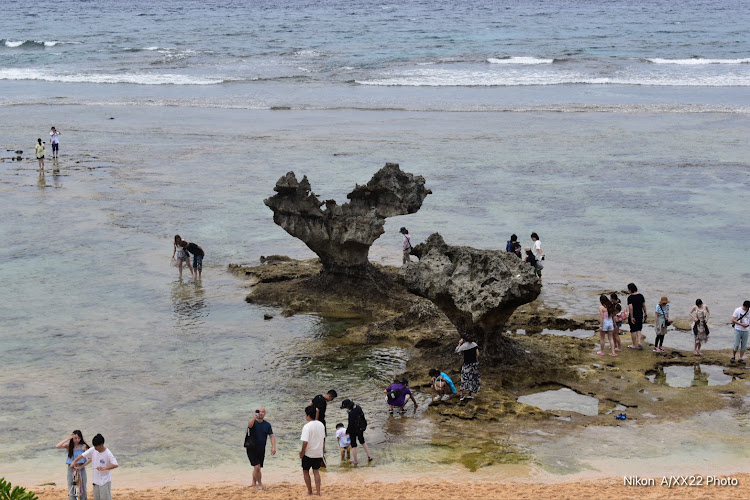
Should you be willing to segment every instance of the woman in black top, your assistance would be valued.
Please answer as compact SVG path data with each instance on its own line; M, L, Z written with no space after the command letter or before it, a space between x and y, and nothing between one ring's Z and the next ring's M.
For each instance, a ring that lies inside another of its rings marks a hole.
M477 344L472 341L467 337L460 340L456 349L456 353L461 352L464 358L461 373L461 381L460 400L469 399L473 399L473 394L479 391L481 384L478 359L480 353Z

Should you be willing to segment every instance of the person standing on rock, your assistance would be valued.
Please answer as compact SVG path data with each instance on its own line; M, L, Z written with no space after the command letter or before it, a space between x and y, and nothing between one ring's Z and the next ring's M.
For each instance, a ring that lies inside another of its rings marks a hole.
M480 389L481 384L478 359L480 354L477 344L471 340L468 336L464 336L460 340L455 350L456 353L462 353L464 358L461 373L461 379L460 400L470 399L474 399L473 394L477 393Z
M656 334L653 352L662 353L666 352L663 346L664 337L666 336L668 326L672 323L669 314L669 301L667 297L663 296L657 305L655 311L656 315L655 322L655 330Z
M731 362L735 362L736 359L739 363L745 364L743 357L746 350L748 338L750 331L750 300L745 300L741 306L735 310L732 316L732 323L734 327L735 340ZM739 349L739 358L736 356Z
M616 313L614 304L609 300L605 294L601 294L600 297L600 304L599 309L601 321L601 325L599 330L600 336L600 349L597 353L597 355L602 356L606 355L605 351L606 339L608 336L611 350L610 356L615 357L617 356L615 349L614 334L614 320Z
M35 146L35 155L38 161L39 170L44 172L44 162L46 151L45 143L42 142L41 138L38 138L38 142Z
M59 140L60 132L52 125L50 133L52 149L53 159L57 159L59 150Z
M542 249L540 240L538 235L536 232L532 232L530 236L533 242L532 250L536 259L535 268L537 274L541 283L542 275L542 270L544 266L542 262L545 258L545 255Z
M694 306L689 313L694 322L693 330L694 340L694 355L699 356L704 356L700 350L702 345L708 341L709 329L707 323L710 316L710 312L708 306L704 304L701 299L697 299Z
M410 262L410 255L413 248L411 242L408 230L404 227L401 227L399 232L403 235L402 241L402 245L403 257L402 264L405 265Z
M642 328L643 322L647 320L647 309L645 303L645 299L642 294L638 292L637 286L633 283L629 283L627 287L630 295L627 300L628 310L628 320L631 336L631 345L628 346L629 349L643 349L643 345Z

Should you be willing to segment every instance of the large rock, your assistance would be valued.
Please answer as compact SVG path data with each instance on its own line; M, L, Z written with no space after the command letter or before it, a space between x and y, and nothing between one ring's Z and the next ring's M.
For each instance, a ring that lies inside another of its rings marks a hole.
M511 354L512 345L503 334L505 324L516 308L535 299L541 291L541 286L533 269L513 254L498 250L481 250L464 246L448 246L439 233L434 233L424 242L415 247L413 253L419 257L419 262L413 262L401 268L399 276L409 291L432 301L453 323L461 335L468 335L474 338L484 352L494 357Z
M346 196L350 201L340 206L333 200L320 201L313 192L306 176L299 183L294 173L290 172L280 178L275 187L276 194L263 202L274 212L273 220L291 235L300 239L319 256L325 272L359 275L368 274L372 269L368 256L370 246L384 231L385 218L418 212L426 196L432 192L425 188L424 177L402 172L398 164L388 163L378 171L366 185L358 185Z

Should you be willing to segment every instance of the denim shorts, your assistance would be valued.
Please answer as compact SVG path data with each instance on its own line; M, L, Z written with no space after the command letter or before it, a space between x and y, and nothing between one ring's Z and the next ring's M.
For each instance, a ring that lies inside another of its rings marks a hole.
M734 343L734 351L742 351L742 352L746 351L747 344L748 340L749 331L742 331L735 328L734 331L735 340Z
M195 271L202 271L202 263L204 256L200 255L194 255L193 258L193 267Z

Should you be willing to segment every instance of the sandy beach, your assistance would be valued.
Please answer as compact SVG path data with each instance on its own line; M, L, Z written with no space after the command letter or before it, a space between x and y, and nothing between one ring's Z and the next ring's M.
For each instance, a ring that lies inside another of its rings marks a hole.
M401 499L406 500L484 499L508 499L531 500L542 498L553 500L596 500L605 498L642 500L649 499L747 499L747 485L750 480L748 473L724 477L737 479L737 486L705 486L706 476L702 477L704 486L674 486L660 485L662 477L654 478L655 486L625 486L622 477L550 484L534 484L518 482L478 482L465 475L467 482L458 481L454 478L446 482L417 479L397 482L338 480L332 482L324 476L322 497L379 500ZM283 482L278 484L269 484L264 491L255 491L247 484L235 484L223 486L156 487L141 489L113 489L113 497L123 499L164 500L244 500L250 498L276 500L308 497L300 476L300 483ZM57 487L44 487L36 490L40 500L58 499L64 497L64 489Z

